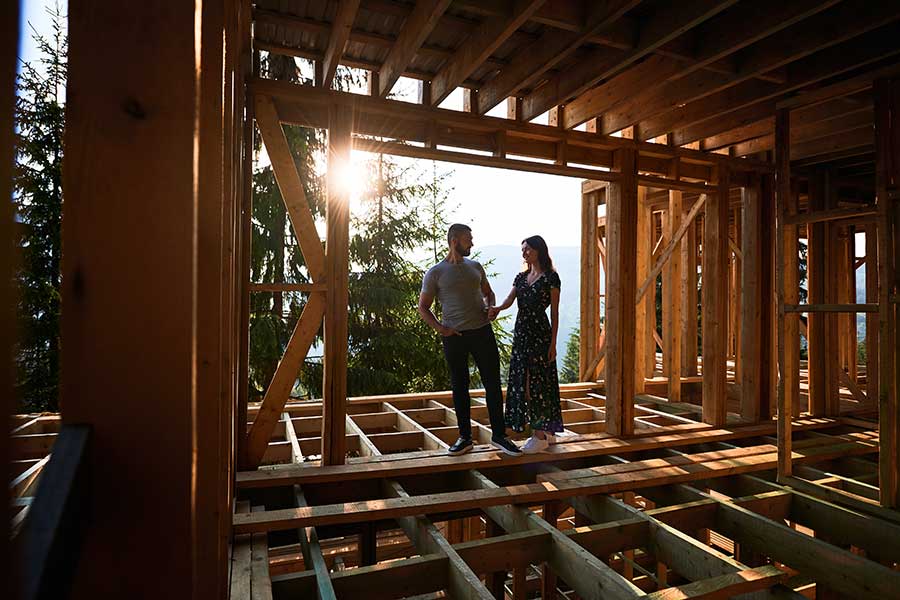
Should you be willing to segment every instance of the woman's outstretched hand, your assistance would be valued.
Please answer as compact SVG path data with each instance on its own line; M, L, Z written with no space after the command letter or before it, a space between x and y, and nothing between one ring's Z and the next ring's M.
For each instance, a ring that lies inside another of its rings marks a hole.
M488 319L493 322L497 317L500 312L499 308L495 306L490 306L492 307L488 307L487 311Z

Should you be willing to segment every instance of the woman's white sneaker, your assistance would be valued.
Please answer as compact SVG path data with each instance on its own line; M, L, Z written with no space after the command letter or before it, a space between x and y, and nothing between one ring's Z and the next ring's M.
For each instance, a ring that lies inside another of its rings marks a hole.
M521 447L523 453L530 454L539 453L547 450L550 445L548 439L541 439L533 436Z

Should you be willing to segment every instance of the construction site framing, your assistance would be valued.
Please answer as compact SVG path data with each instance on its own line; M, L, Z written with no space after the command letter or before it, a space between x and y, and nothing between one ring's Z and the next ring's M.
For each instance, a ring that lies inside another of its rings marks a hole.
M900 218L900 5L857 1L467 0L224 0L181 4L90 2L70 5L63 247L61 415L16 415L10 439L13 548L22 562L22 596L106 597L137 589L149 595L248 598L723 598L748 594L781 598L900 598L900 408L898 404L897 267ZM347 398L350 209L348 186L337 185L353 150L581 178L580 380L561 387L565 431L546 454L507 458L488 447L487 409L478 390L473 391L474 453L447 456L458 426L449 392ZM249 281L254 136L268 153L308 280L276 284ZM263 398L248 398L249 294L281 290L306 293L304 309ZM321 239L283 126L327 129L327 212ZM309 403L288 398L298 372L320 330L324 344L323 397ZM259 66L262 52L313 61L314 81L296 85L264 78ZM367 70L368 94L332 90L338 67ZM389 98L401 76L420 81L416 103ZM865 361L859 361L857 314L865 315ZM439 106L462 87L463 111ZM865 290L856 288L856 271L865 265ZM485 114L505 103L506 117Z

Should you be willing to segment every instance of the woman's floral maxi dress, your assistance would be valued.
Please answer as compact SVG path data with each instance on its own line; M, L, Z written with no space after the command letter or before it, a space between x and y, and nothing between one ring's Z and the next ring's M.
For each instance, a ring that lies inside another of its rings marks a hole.
M506 424L515 431L522 432L529 424L532 429L550 432L563 432L556 362L548 360L548 355L551 338L551 326L545 309L550 305L551 288L559 289L561 284L559 275L554 271L544 273L530 286L527 280L528 272L519 273L514 280L518 309L515 325L508 378L505 416Z

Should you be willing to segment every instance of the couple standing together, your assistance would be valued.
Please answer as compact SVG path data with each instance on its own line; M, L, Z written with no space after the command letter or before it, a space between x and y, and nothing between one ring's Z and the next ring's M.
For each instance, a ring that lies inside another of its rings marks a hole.
M522 241L522 255L526 268L515 277L512 288L502 304L495 306L495 297L481 264L468 258L474 245L471 227L455 223L448 230L449 251L446 258L425 273L418 308L421 318L442 336L444 354L449 368L453 400L459 428L459 438L448 450L451 455L461 455L474 449L471 432L468 357L472 355L483 382L492 433L491 445L510 455L545 451L555 439L554 434L563 431L556 364L556 345L560 280L552 264L545 241L538 235ZM501 311L510 307L515 299L518 305L508 377L505 416L501 389L499 354L491 323ZM506 436L506 425L520 433L529 425L533 434L521 449ZM431 309L435 297L442 306L442 321L437 319ZM546 308L550 306L552 319L547 319Z

